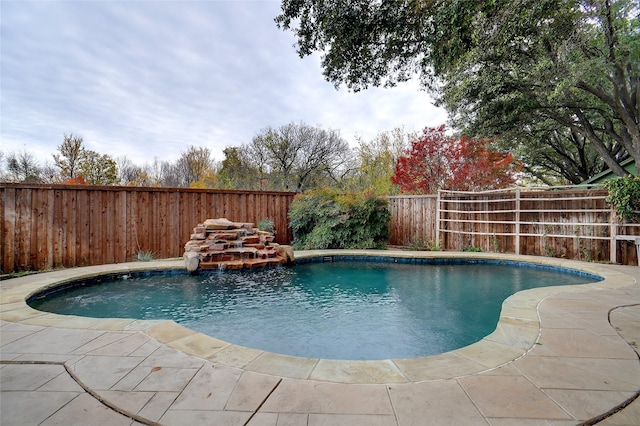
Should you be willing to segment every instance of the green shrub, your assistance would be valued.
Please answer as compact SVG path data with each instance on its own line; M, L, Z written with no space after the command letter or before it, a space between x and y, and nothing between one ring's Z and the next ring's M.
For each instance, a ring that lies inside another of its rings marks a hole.
M257 227L260 231L263 231L271 233L275 233L275 224L273 219L271 218L264 218L258 222Z
M290 225L293 231L295 249L381 249L386 248L389 236L388 226L391 216L386 199L367 194L341 193L334 190L324 189L304 193L296 196L290 207L289 214Z
M608 195L606 201L611 204L616 211L618 216L622 222L633 223L640 221L640 214L635 212L640 211L640 177L628 176L609 180L605 184L608 191Z

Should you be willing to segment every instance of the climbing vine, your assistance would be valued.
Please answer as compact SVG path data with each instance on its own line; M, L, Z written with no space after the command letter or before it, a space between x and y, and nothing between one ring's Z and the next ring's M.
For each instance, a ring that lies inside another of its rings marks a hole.
M608 195L606 201L613 206L620 220L623 222L631 223L640 221L640 177L636 176L628 176L608 180L605 185L608 191Z

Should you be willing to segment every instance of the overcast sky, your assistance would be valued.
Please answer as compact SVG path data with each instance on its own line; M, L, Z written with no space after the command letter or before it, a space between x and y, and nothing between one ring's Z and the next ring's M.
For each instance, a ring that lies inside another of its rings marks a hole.
M267 126L277 127L294 121L336 130L354 147L356 134L370 141L378 132L401 126L410 131L446 123L446 112L433 106L428 94L412 82L390 89L373 88L359 93L349 92L344 86L338 90L323 79L319 56L299 58L294 48L295 38L291 32L278 29L273 21L280 9L279 1L112 1L0 1L0 61L0 150L6 153L28 150L41 162L50 161L65 133L83 137L85 147L115 157L125 155L138 165L158 159L174 161L191 145L209 147L216 160L222 160L224 147L245 144Z

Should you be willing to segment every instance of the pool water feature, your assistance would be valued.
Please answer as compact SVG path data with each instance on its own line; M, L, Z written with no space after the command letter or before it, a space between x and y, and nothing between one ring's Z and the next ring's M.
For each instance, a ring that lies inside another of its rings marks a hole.
M535 287L578 284L597 281L596 276L520 266L503 262L446 260L440 259L421 265L407 264L391 258L381 262L345 260L327 263L317 261L299 264L292 268L280 267L254 271L230 272L215 271L194 276L177 272L139 273L77 282L33 296L28 302L34 308L55 313L105 318L170 319L194 330L231 343L282 354L316 358L362 360L421 357L450 351L478 341L495 330L503 300L515 292Z

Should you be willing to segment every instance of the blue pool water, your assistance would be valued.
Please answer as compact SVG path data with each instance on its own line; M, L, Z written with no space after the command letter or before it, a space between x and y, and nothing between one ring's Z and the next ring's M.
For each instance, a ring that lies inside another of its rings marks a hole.
M194 330L231 343L288 355L334 359L369 360L426 356L453 350L478 341L495 330L503 300L515 292L535 287L576 284L597 281L597 277L501 264L432 264L416 265L388 262L339 261L330 263L309 262L290 267L269 268L253 271L204 273L199 275L172 273L144 273L80 282L56 291L34 296L28 303L36 309L55 313L95 317L112 317L146 319L170 319Z

